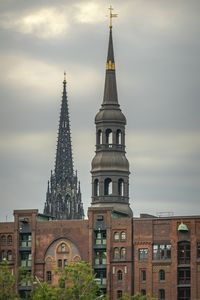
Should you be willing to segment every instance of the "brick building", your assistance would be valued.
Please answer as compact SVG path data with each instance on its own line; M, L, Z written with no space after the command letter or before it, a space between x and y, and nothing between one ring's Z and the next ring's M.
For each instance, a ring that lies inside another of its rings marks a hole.
M106 65L106 73L103 103L95 118L96 130L96 148L95 155L92 161L92 201L91 206L88 210L88 220L82 220L83 213L81 209L81 217L64 221L60 210L52 215L39 214L37 210L14 210L14 222L0 223L0 247L1 259L6 258L18 279L18 289L21 296L26 299L31 288L29 283L21 283L18 272L20 266L24 267L30 273L41 281L46 280L50 285L57 282L56 268L62 268L70 262L84 260L92 264L97 281L101 289L113 300L120 298L124 294L132 295L136 293L149 294L161 300L194 300L200 297L200 216L185 216L157 217L149 215L142 215L138 218L133 217L132 211L129 205L129 164L125 154L125 131L126 119L121 110L118 102L112 34L112 26L110 26L108 53ZM52 197L46 205L46 210L51 201ZM65 216L72 214L67 211ZM56 221L56 214L60 215Z

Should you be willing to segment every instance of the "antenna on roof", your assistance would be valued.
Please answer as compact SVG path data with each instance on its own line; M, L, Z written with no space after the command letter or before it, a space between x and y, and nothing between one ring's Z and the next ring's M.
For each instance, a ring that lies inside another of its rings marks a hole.
M158 212L156 213L157 217L170 217L174 216L174 212Z

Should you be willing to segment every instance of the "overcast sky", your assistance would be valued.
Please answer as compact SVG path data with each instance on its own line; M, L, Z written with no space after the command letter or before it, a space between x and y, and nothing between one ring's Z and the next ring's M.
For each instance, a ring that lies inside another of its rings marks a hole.
M108 21L106 17L110 1L60 0L54 1L0 0L0 7L0 123L0 221L12 220L13 209L38 208L41 213L44 206L47 184L50 174L50 170L54 168L58 123L62 91L63 72L66 70L72 137L74 164L81 182L82 196L86 213L91 201L91 161L94 155L95 135L94 118L102 103L108 38ZM135 217L141 212L154 214L161 212L172 212L176 215L200 214L200 59L200 0L195 0L113 0L112 4L119 16L114 21L113 33L119 101L123 112L127 116L126 138L127 154L130 164L130 201Z

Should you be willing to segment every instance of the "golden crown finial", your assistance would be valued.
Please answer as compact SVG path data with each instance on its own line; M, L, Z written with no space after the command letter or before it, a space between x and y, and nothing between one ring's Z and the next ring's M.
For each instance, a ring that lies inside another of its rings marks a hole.
M110 12L108 18L109 16L109 27L111 30L112 26L112 18L116 17L119 15L117 14L112 13L113 9L113 8L110 4L110 7L108 8Z

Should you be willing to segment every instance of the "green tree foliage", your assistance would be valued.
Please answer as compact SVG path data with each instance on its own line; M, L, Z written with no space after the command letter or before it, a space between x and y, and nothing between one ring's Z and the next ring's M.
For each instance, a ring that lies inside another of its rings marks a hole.
M15 278L12 274L9 268L8 263L5 259L4 261L0 263L0 300L16 300L18 299L15 292Z
M52 287L50 286L46 283L39 283L37 287L34 288L31 295L31 299L34 300L61 300L65 298L61 298L61 292L60 288L56 287Z
M60 281L60 283L61 289L64 285L65 282L67 286L67 288L62 290L65 297L64 299L69 300L67 299L74 300L91 300L95 299L98 292L98 286L96 282L91 268L89 264L85 262L77 262L79 263L71 264L65 268L61 276Z
M94 277L92 269L88 263L84 262L74 263L69 265L63 269L57 271L60 275L59 282L59 287L52 287L45 283L38 282L37 287L35 287L32 293L32 299L35 300L96 300L105 300L106 298L102 295L101 295L97 284Z

